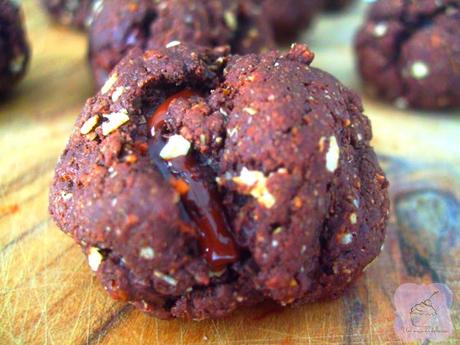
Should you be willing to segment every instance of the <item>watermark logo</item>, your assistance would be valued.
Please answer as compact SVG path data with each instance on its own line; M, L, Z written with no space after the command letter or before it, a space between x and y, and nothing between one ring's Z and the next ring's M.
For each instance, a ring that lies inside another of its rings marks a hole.
M442 341L450 337L453 331L453 327L450 315L450 311L453 301L453 295L447 285L435 283L428 285L420 285L408 283L400 286L396 291L394 297L394 305L396 309L395 331L400 339L407 342L421 340Z

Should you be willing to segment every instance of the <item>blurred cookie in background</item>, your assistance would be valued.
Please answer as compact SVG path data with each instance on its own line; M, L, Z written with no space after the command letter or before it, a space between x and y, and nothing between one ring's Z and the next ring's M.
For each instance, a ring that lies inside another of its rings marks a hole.
M88 22L93 5L101 5L102 0L95 1L93 0L41 0L42 5L49 14L52 19L66 26L69 26L80 29L84 29Z
M30 55L30 50L26 38L22 17L22 12L19 5L8 0L0 0L0 85L0 93L4 93L10 89L18 82L22 79L26 71Z
M230 46L232 53L241 54L263 52L274 46L274 42L270 25L267 19L262 16L252 1L234 0L167 0L159 2L147 0L128 1L124 0L107 0L94 14L94 19L89 30L90 44L89 58L96 83L99 87L105 82L109 73L131 48L138 47L145 49L164 47L171 48L182 43L192 43L196 45L213 47L220 46Z
M358 66L367 92L375 96L394 102L400 108L444 109L445 108L460 107L460 0L427 0L405 3L399 0L380 0L371 6L366 20L357 35L355 45Z
M313 19L319 12L322 6L322 0L288 0L284 1L272 0L255 0L261 7L263 15L269 19L272 25L277 41L282 43L286 43L295 39L301 30L304 29L310 25Z

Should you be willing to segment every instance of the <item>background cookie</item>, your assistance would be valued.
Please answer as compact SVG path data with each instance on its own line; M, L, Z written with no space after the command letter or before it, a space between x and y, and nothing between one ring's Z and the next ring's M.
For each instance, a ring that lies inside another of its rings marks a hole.
M14 86L24 76L29 60L29 48L26 39L21 16L23 16L18 5L8 0L0 0L0 84L0 92L4 92Z
M427 0L412 2L406 5L402 0L380 0L371 7L366 21L360 30L356 38L356 51L359 69L365 84L366 89L377 96L393 101L400 107L407 107L426 108L430 109L456 107L460 106L460 0Z
M258 52L273 47L272 31L267 20L258 13L257 9L251 1L215 0L167 0L159 2L147 0L135 0L131 1L117 0L107 0L100 11L95 16L90 31L90 48L89 57L96 83L100 86L104 83L109 72L121 59L128 50L134 46L145 48L172 46L178 42L192 43L210 47L229 45L234 53L243 53Z
M272 24L276 38L280 42L287 42L295 39L296 35L298 35L300 30L308 27L313 19L320 10L322 5L322 0L288 0L284 1L270 0L255 0L261 7L262 12Z
M225 57L218 52L179 44L174 47L144 51L133 49L114 70L99 94L87 102L65 151L58 164L50 196L50 211L57 224L83 247L90 264L112 297L132 303L144 311L163 318L176 317L199 319L223 316L244 305L252 305L266 299L285 305L337 297L378 254L383 242L388 211L387 182L370 145L371 129L358 97L325 72L309 67L314 55L304 46L295 46L287 53L272 52L260 55Z
M86 25L90 16L91 11L93 4L97 1L91 0L41 0L42 5L47 11L53 19L59 22L64 25L72 26L81 29L83 29ZM98 0L97 2L101 3L103 0Z

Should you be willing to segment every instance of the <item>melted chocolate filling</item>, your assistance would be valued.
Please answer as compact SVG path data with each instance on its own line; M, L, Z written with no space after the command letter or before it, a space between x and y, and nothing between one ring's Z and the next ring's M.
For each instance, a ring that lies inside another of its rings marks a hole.
M165 160L160 157L160 152L167 143L169 134L167 128L166 118L171 104L178 99L188 99L200 95L190 90L184 90L173 95L165 100L153 113L149 121L149 128L154 128L155 134L149 145L150 154L155 165L159 170L165 180L169 181L182 198L180 207L182 220L188 224L192 224L198 234L201 250L210 267L216 272L239 260L239 252L218 193L216 186L210 182L204 166L200 164L196 156L191 151L186 155L169 160Z

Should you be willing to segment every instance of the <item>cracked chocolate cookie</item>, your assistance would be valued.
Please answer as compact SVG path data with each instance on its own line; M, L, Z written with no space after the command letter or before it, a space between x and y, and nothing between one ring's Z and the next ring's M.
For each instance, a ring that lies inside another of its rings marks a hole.
M309 26L313 19L319 12L323 4L323 0L288 0L284 1L272 0L255 0L259 5L264 16L271 22L277 41L284 43L293 40L299 33L303 29Z
M89 23L93 6L101 6L103 0L41 0L42 6L54 20L64 25L74 27L80 29L84 29Z
M22 22L22 13L19 5L8 0L0 0L0 85L0 94L10 89L23 78L28 64L30 52Z
M371 7L366 21L356 37L356 52L358 60L358 66L367 90L372 94L391 101L401 108L409 107L431 109L460 107L460 0L421 0L417 1L399 0L380 0Z
M50 195L50 212L60 228L76 240L88 257L89 264L113 298L131 303L146 312L161 318L175 317L201 319L225 316L241 306L253 305L264 300L272 300L284 306L338 297L379 253L384 239L388 210L387 181L370 144L371 126L363 111L360 99L329 74L312 67L313 53L299 44L286 53L270 52L259 55L225 56L218 50L182 45L142 51L136 47L118 64L99 93L88 101L76 123L76 128L58 164Z
M90 47L89 58L97 85L101 86L114 66L118 63L130 48L137 46L144 48L172 47L182 42L212 47L228 45L234 53L247 53L264 51L273 46L272 32L268 21L260 15L256 7L251 1L229 0L166 0L161 1L141 0L106 0L98 13L94 15L94 20L90 30Z

